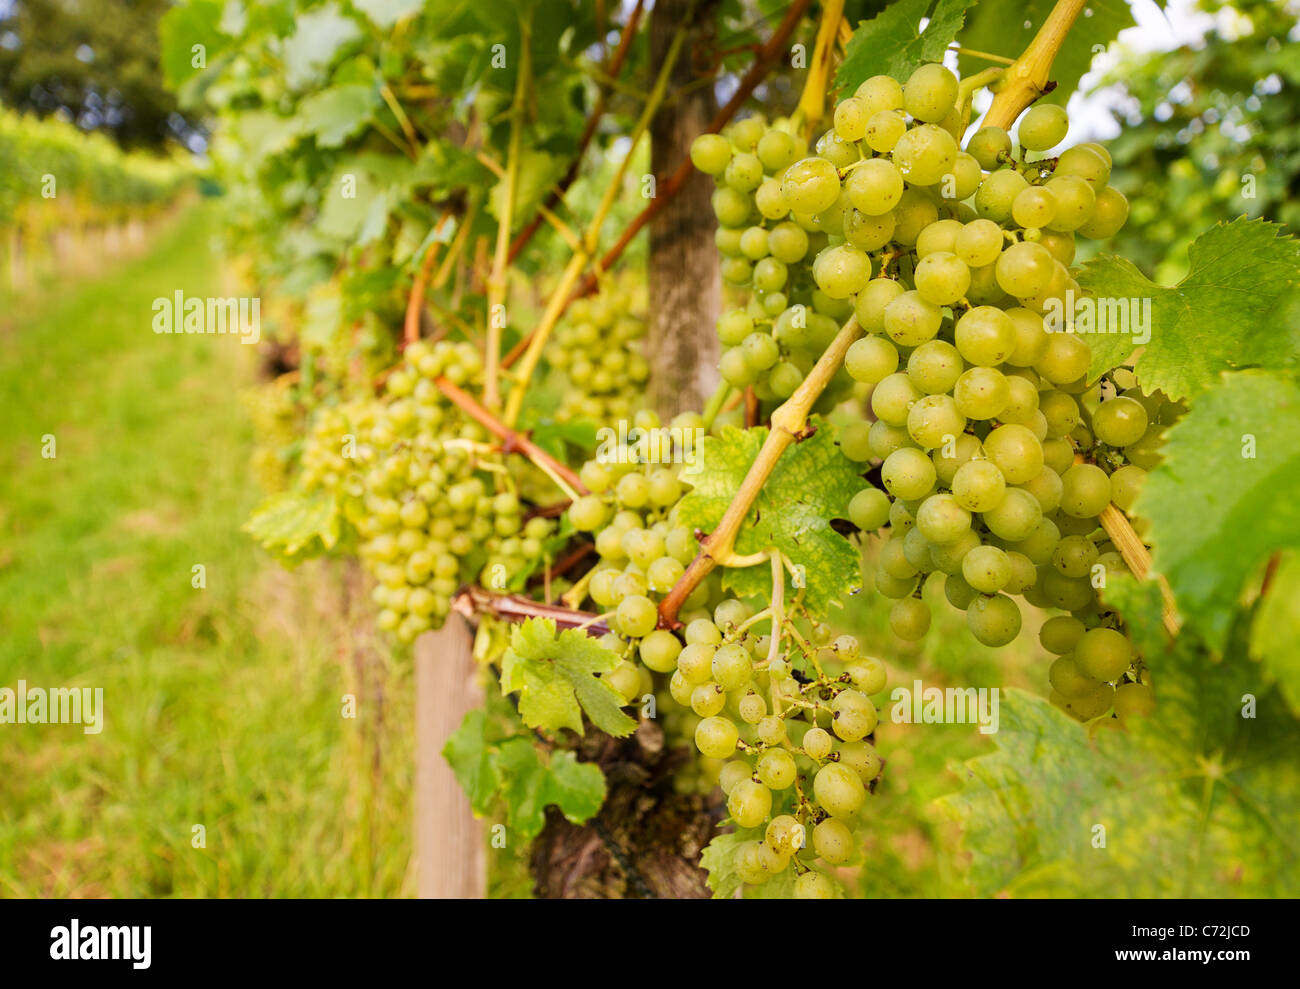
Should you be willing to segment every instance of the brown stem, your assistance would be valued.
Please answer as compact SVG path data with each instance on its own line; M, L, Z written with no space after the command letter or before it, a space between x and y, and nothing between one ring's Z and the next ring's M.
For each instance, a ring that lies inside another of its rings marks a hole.
M809 374L788 400L772 413L770 431L732 501L714 531L702 541L701 549L683 575L660 604L660 625L669 628L678 627L677 615L685 600L719 563L725 564L734 554L734 546L741 526L782 454L788 447L806 436L807 418L812 407L842 365L844 356L850 346L863 332L855 317L850 317Z
M425 290L438 254L439 242L435 239L429 246L413 283L408 299L404 323L404 341L407 346L419 339L421 314L424 304ZM444 214L435 228L435 238L439 235L446 224L451 219L450 214Z
M594 614L538 602L522 595L510 594L496 594L477 587L466 587L453 599L452 608L470 620L481 614L489 614L506 621L521 622L533 618L550 618L560 630L581 627L592 637L600 637L610 631L607 623Z
M588 117L574 156L565 174L550 192L543 204L546 209L553 209L563 197L576 179L586 150L604 113L609 93L608 87L601 87L596 101ZM622 30L618 46L605 68L605 73L612 78L618 78L629 51L644 9L644 0L638 0ZM516 237L509 250L509 261L513 262L524 249L544 220L544 213L540 210Z
M504 453L520 453L552 477L558 477L579 494L589 493L577 475L568 466L558 462L524 435L508 428L466 393L446 378L440 376L434 380L438 388L449 400L500 440Z
M1086 4L1087 0L1059 0L1027 48L1005 71L1002 86L996 94L982 125L1009 129L1023 110L1051 88L1048 77L1055 57L1059 51L1069 30Z
M1129 568L1138 580L1146 580L1151 568L1151 557L1146 547L1123 512L1115 505L1109 503L1100 515L1100 523L1123 557ZM1162 617L1164 626L1172 637L1178 634L1180 623L1173 594L1163 576L1158 576L1158 581L1163 601Z

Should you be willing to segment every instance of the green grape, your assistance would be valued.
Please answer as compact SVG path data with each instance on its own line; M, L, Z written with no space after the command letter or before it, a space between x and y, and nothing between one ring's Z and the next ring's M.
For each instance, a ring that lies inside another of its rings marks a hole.
M820 213L834 204L840 196L840 183L835 165L823 158L809 157L795 163L788 167L782 178L782 195L793 211L801 213Z
M884 526L889 518L890 502L888 496L878 488L871 487L861 490L851 501L848 508L849 519L856 526L865 531L874 531Z
M929 629L931 618L928 606L918 598L909 597L896 601L890 612L890 628L896 636L905 641L917 641L923 638Z
M783 790L792 786L798 773L793 757L783 749L772 749L759 756L756 770L761 782L772 790Z
M906 373L920 391L929 395L942 394L951 391L965 366L957 349L945 340L929 340L917 347L908 358ZM851 375L858 380L865 380L852 372L848 359L852 354L852 346L846 358L846 367ZM897 353L895 349L895 364L888 373L892 373L897 367ZM885 340L880 343L893 349Z
M1040 243L1022 242L1010 246L1000 256L995 267L998 284L1008 294L1022 299L1036 296L1048 287L1055 272L1055 259Z
M891 237L902 245L913 246L922 232L939 218L936 204L924 191L910 187L905 191L893 213L895 222Z
M983 522L994 535L1013 543L1027 539L1034 533L1042 519L1042 510L1037 500L1029 493L1018 488L1009 488L1001 502L993 509L982 513Z
M868 119L868 104L863 100L851 96L840 102L835 108L833 116L833 126L840 139L847 142L856 142L865 139Z
M894 426L878 419L871 427L868 434L871 455L883 460L896 450L907 447L916 447L905 427Z
M1016 335L1015 347L1005 362L1015 367L1027 368L1035 365L1046 354L1050 341L1040 315L1022 307L1014 307L1005 311L1007 316L1011 319Z
M690 152L691 161L699 171L712 175L719 175L724 172L732 157L731 145L726 138L716 134L702 134L693 141Z
M831 706L832 712L832 726L836 735L846 742L855 742L872 733L878 724L878 714L872 701L864 694L852 689L846 689L836 696Z
M923 395L913 402L908 412L906 421L909 435L925 450L935 449L965 431L966 419L950 395Z
M855 341L845 354L845 370L856 380L874 384L879 382L896 371L899 363L899 356L897 348L887 340L876 336L868 336Z
M955 247L956 237L963 225L955 219L943 219L928 225L919 235L916 242L915 250L918 260L931 254L938 253L952 253Z
M907 130L905 118L895 110L881 110L872 115L866 123L865 141L872 150L881 155L892 151L898 141Z
M763 165L756 155L748 153L739 153L734 155L724 171L724 180L729 187L745 192L750 192L756 189L761 183L763 179Z
M1031 186L1018 193L1012 204L1012 219L1021 227L1036 229L1048 226L1056 218L1058 206L1055 197L1050 189L1039 186Z
M1077 229L1079 234L1092 239L1104 240L1114 236L1126 223L1129 213L1129 204L1123 194L1111 186L1106 186L1097 191L1093 215ZM1119 703L1117 691L1116 707L1118 711Z
M727 802L728 812L738 826L745 828L754 828L762 824L770 816L772 801L771 789L761 783L748 779L737 782L729 793ZM718 755L713 758L723 758Z
M991 367L976 366L960 375L954 386L953 395L958 410L965 416L978 421L993 419L1002 414L1010 399L1010 389L1006 377L999 371Z
M846 299L866 286L871 277L871 260L865 251L848 245L840 245L823 252L814 263L813 272L818 285L831 299Z
M752 675L752 660L750 654L743 646L736 644L726 644L719 647L713 655L711 666L712 677L724 691L735 690L747 683Z
M970 198L977 190L983 178L983 173L977 160L968 153L959 151L956 156L949 173L945 176L940 186L941 194L945 199L960 202Z
M1052 104L1040 104L1029 109L1020 121L1018 136L1021 144L1028 151L1045 151L1056 146L1065 138L1069 124L1065 109L1060 106Z
M1045 467L1036 477L1017 486L1032 495L1038 502L1042 511L1048 513L1056 510L1059 506L1063 491L1063 484L1059 475Z
M982 447L978 439L968 434L964 434L956 437L956 443L950 447L946 446L935 452L933 459L938 481L943 485L950 486L957 470L964 464L983 454Z
M983 594L992 594L1004 588L1013 575L1010 560L1006 552L999 548L991 545L982 545L974 548L964 556L961 566L962 577L971 588Z
M885 331L885 310L890 303L905 293L905 288L897 281L886 278L874 278L858 294L855 303L854 310L859 323L867 333L877 334Z
M1132 465L1124 465L1109 476L1111 489L1110 500L1123 511L1130 512L1145 480L1146 471L1139 467Z
M946 545L936 544L931 547L931 559L935 569L950 575L958 572L965 555L972 549L980 544L980 537L972 530L965 533L954 542Z
M1074 649L1074 661L1083 674L1099 681L1113 681L1129 669L1132 661L1132 647L1123 634L1111 628L1101 627L1087 630L1080 637Z
M1051 555L1060 537L1060 530L1050 518L1040 518L1039 522L1025 538L1011 542L1015 550L1023 554L1036 565L1041 565L1050 561Z
M690 706L693 712L702 718L707 718L719 715L726 704L726 694L718 684L710 682L695 686L691 693Z
M568 512L570 520L576 530L586 532L594 532L604 524L608 514L607 509L599 495L589 494L579 497L570 507Z
M1078 698L1087 697L1095 693L1100 685L1099 681L1086 675L1079 669L1072 656L1068 654L1062 654L1050 665L1048 679L1053 688L1066 698Z
M815 761L824 760L831 752L833 745L833 739L829 733L817 726L808 730L803 737L802 746L806 754Z
M768 234L768 248L773 258L785 264L793 264L805 258L809 248L809 238L807 233L796 224L789 222L784 222L776 225Z
M927 497L917 511L915 532L921 534L930 544L943 545L953 544L971 530L971 514L951 494L941 493Z
M1052 562L1056 570L1064 576L1070 578L1081 578L1088 575L1099 554L1095 545L1083 535L1070 535L1062 538L1053 553Z
M904 538L896 535L885 543L880 552L879 563L882 570L899 580L914 577L918 571L906 557Z
M999 157L1009 158L1012 150L1011 138L1003 128L986 126L977 131L969 141L967 150L977 161L984 170L993 171L1000 167Z
M794 895L796 899L802 900L813 899L837 899L838 892L834 881L824 874L811 870L799 876L795 883Z
M914 274L916 289L923 299L937 306L950 305L963 297L970 283L970 270L956 255L945 252L937 252L923 257L916 266Z
M856 144L844 141L832 129L825 132L816 142L815 150L818 155L829 161L838 168L843 168L860 159L860 153Z
M1078 404L1069 394L1054 389L1040 392L1039 406L1047 421L1049 437L1056 439L1068 436L1078 426L1080 419Z
M702 754L710 758L727 759L735 752L739 736L738 730L733 722L726 718L717 716L703 718L696 727L694 736L697 747ZM742 784L738 783L732 790L733 795ZM767 817L766 811L761 817Z
M841 821L831 817L823 820L814 827L812 838L813 849L818 856L830 864L842 864L850 859L854 850L853 832Z
M768 255L768 231L760 226L753 226L748 228L743 232L740 242L740 250L742 254L750 259L756 261Z
M909 565L919 573L925 574L931 572L934 568L930 552L931 544L917 527L912 527L902 536L903 554Z
M1098 145L1085 144L1068 149L1060 155L1053 176L1074 176L1084 179L1095 191L1104 188L1109 180L1111 167L1108 154Z
M959 570L953 573L947 574L944 581L944 590L945 596L951 605L959 610L964 611L974 599L977 593L964 579Z
M992 462L985 460L973 460L959 467L952 480L952 493L957 503L970 512L984 512L995 508L1004 498L1006 487L1005 479L1000 469Z
M877 658L864 656L850 663L846 670L855 684L867 695L879 694L886 687L888 674L884 663Z
M981 184L974 197L974 206L978 216L999 223L1004 223L1011 218L1013 204L1016 198L1029 184L1016 170L1007 168L1002 168L989 174Z
M1092 430L1099 441L1114 447L1125 447L1138 441L1145 434L1149 424L1148 413L1139 401L1123 396L1118 396L1102 403L1092 415Z
M1100 716L1110 709L1113 700L1114 690L1109 684L1099 684L1094 692L1080 697L1066 698L1059 694L1055 695L1062 698L1063 702L1059 705L1072 717L1081 722L1086 722Z
M964 313L957 321L955 329L955 344L964 359L973 364L990 367L1004 362L1014 349L1016 340L1015 328L1010 318L1001 310L992 306L977 306Z
M998 647L1011 642L1019 633L1022 620L1020 611L1014 600L1002 593L992 596L979 595L971 603L966 612L968 627L978 642L987 646Z
M894 372L877 384L871 396L871 407L877 418L895 426L906 426L912 404L923 397L905 372Z
M899 138L892 151L893 164L910 185L928 186L939 182L954 164L958 151L957 144L949 132L931 123L926 123L908 130Z
M789 211L789 206L782 195L780 182L775 179L765 179L755 191L754 198L755 204L760 214L765 218L775 220L779 219L787 215Z
M661 629L653 631L639 642L639 653L642 663L654 672L663 673L672 673L677 667L677 659L682 649L681 642L670 632Z
M841 819L851 817L859 811L865 802L866 791L861 779L853 770L835 763L829 763L818 770L813 783L813 792L818 804L832 817Z
M721 225L729 227L740 227L745 225L750 218L752 202L744 193L732 188L723 186L715 190L711 200L715 215Z
M742 343L740 349L747 364L756 371L766 370L776 364L780 356L780 351L777 343L768 333L756 332L746 337Z
M1045 184L1044 190L1052 195L1056 208L1051 222L1047 225L1050 229L1060 232L1074 231L1087 222L1093 214L1096 202L1096 196L1091 186L1082 178L1072 175L1056 175Z
M888 110L901 110L904 105L904 94L902 85L892 77L885 75L877 75L869 78L859 85L853 96L865 103L868 113L873 114Z
M905 189L903 176L893 163L884 159L871 159L863 162L851 171L844 185L850 201L855 208L870 216L879 216L889 212L898 204Z
M888 243L895 234L896 224L896 216L893 211L879 216L871 216L853 207L843 217L842 233L846 241L853 246L866 251L874 251Z
M1039 391L1029 379L1013 373L1004 376L1008 389L1007 401L999 416L1003 421L1025 425L1039 409Z
M933 63L924 65L914 71L903 86L903 106L911 116L928 124L935 124L944 119L954 107L958 96L958 80L953 73L941 64Z
M1148 716L1154 712L1156 704L1155 696L1149 685L1140 683L1123 683L1116 688L1113 700L1114 710L1121 723L1125 723L1131 716ZM814 831L814 845L816 848L816 831Z
M987 219L975 219L961 226L954 239L953 251L960 260L970 267L982 267L994 263L1000 254L1003 246L1003 232L997 224Z
M1091 519L1097 517L1110 502L1110 480L1104 471L1092 464L1075 464L1062 477L1063 489L1060 510L1067 515L1079 519Z
M904 346L915 347L935 337L942 323L942 309L913 290L905 292L886 306L884 316L885 332L894 342Z
M1040 629L1040 642L1047 651L1057 655L1064 655L1072 651L1086 628L1076 617L1066 615L1049 618Z

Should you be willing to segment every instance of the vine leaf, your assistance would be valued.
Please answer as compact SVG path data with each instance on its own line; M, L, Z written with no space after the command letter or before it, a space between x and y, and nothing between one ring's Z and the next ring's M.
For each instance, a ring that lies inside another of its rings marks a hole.
M1154 669L1158 707L1150 718L1133 718L1125 731L1109 718L1092 734L1045 701L1018 690L1002 691L996 751L955 768L965 782L963 790L939 800L939 809L964 828L963 844L972 857L968 878L978 895L1105 897L1194 897L1220 894L1226 886L1242 897L1291 895L1300 879L1300 847L1290 823L1300 811L1300 770L1293 757L1300 730L1276 691L1262 689L1258 667L1238 653L1222 664L1183 644L1176 659L1166 659Z
M606 794L606 782L598 765L579 762L571 751L558 750L545 757L528 737L515 737L493 746L489 741L489 723L485 712L469 711L458 730L445 743L443 754L470 800L472 809L479 815L487 813L499 796L506 809L508 826L526 840L532 840L544 828L546 807L554 805L572 823L581 824L599 811Z
M961 29L968 9L974 5L974 0L939 0L924 29L919 28L931 5L931 0L900 0L891 4L870 20L861 22L848 43L845 56L836 76L836 84L849 95L866 79L879 73L904 80L922 63L942 61L945 51Z
M1185 619L1198 625L1212 649L1222 650L1247 581L1276 549L1300 546L1300 505L1286 493L1300 491L1300 387L1290 380L1260 370L1224 375L1219 385L1199 396L1186 416L1167 431L1163 463L1149 474L1134 511L1150 520L1154 568L1166 576Z
M707 883L714 893L714 898L724 899L732 898L743 883L736 871L736 856L740 847L753 839L748 833L734 832L716 835L703 850L700 865L708 872Z
M1253 620L1251 636L1251 650L1270 670L1277 679L1293 713L1300 717L1300 650L1296 647L1300 639L1300 555L1291 553L1281 561L1267 592L1261 599Z
M555 623L548 618L534 618L513 627L510 646L503 660L501 683L503 693L520 692L519 713L527 726L553 732L567 727L582 736L584 732L582 717L583 711L599 729L615 737L627 737L638 723L622 711L623 697L597 675L613 671L619 662L619 657L580 630L567 629L557 635Z
M219 0L190 0L190 2L173 6L162 15L159 23L160 47L160 61L168 87L178 88L204 70L195 64L193 45L202 44L205 56L204 64L210 63L230 46L230 39L220 31L223 5Z
M253 511L243 528L253 539L287 565L292 565L332 549L341 536L341 519L337 498L327 493L304 494L290 491L275 494L264 501Z
M366 15L369 20L377 27L383 29L391 28L400 20L418 13L424 5L423 0L352 0L353 6Z
M286 81L291 89L300 90L315 82L342 47L360 39L362 34L357 22L343 14L337 4L330 3L297 16L295 33L284 42L282 51L286 70Z
M1096 51L1109 45L1123 29L1135 25L1127 0L1089 0L1087 7L1071 27L1067 41L1053 60L1050 77L1058 87L1045 97L1045 101L1062 103L1074 92L1080 79L1090 67ZM1056 0L983 0L974 8L960 42L970 49L1016 58L1025 50L1054 7ZM962 75L968 75L988 67L991 63L974 56L962 55L958 60Z
M1177 400L1212 386L1220 372L1251 367L1282 368L1294 365L1300 344L1300 331L1277 317L1300 282L1300 241L1282 234L1279 224L1243 218L1217 225L1195 239L1188 251L1189 274L1174 288L1154 284L1129 261L1108 255L1089 262L1077 278L1081 287L1100 299L1151 300L1150 338L1136 364L1138 377L1145 389L1161 389ZM1087 335L1093 358L1090 378L1124 362L1136 349L1133 333L1094 333Z
M835 442L834 429L823 418L810 419L814 434L784 451L738 532L735 547L737 554L754 554L777 548L802 569L806 603L811 610L824 609L845 594L855 593L861 586L860 555L851 543L831 527L830 519L844 518L849 501L863 486L858 467L844 455ZM768 430L725 427L719 437L706 437L701 443L696 467L688 474L696 487L682 501L677 511L677 523L711 533L735 497L766 436ZM770 595L772 578L769 566L724 569L723 586L741 596Z
M380 104L380 98L374 87L368 84L353 83L327 88L304 99L298 106L297 117L302 133L315 136L317 145L324 148L339 147L372 122L374 112Z

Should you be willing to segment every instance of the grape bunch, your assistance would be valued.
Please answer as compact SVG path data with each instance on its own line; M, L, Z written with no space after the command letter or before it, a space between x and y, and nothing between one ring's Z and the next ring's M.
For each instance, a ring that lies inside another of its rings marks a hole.
M737 866L743 882L758 886L791 869L798 897L836 896L837 886L824 868L848 861L858 847L854 832L883 763L871 742L879 717L871 697L885 689L884 664L862 655L856 638L836 637L794 604L776 614L770 605L761 609L723 593L718 570L701 582L687 598L680 614L683 634L659 627L658 604L679 580L698 549L694 533L674 517L686 485L673 466L635 463L618 456L585 464L579 475L591 492L572 503L567 514L575 530L592 534L599 563L576 585L573 604L589 598L610 626L603 642L624 659L607 677L630 705L659 681L666 728L675 736L690 736L702 757L678 786L699 789L722 786L731 818L752 837L740 848ZM645 430L658 426L653 414L639 413L636 422Z
M942 574L944 592L980 643L1000 647L1016 637L1022 624L1018 595L1034 606L1064 610L1046 635L1059 651L1052 699L1082 721L1109 712L1122 690L1126 706L1146 707L1150 689L1120 621L1098 596L1107 575L1128 570L1098 521L1107 505L1131 506L1143 467L1159 445L1159 424L1148 399L1088 381L1092 353L1065 302L1085 297L1072 271L1077 236L1105 240L1127 220L1128 202L1108 183L1112 160L1103 146L1089 142L1049 155L1067 136L1068 118L1059 106L1035 106L1022 115L1015 140L999 127L983 127L960 149L966 112L959 80L943 65L929 64L901 82L886 76L873 76L839 104L811 156L785 123L769 129L756 117L740 122L726 135L703 135L692 148L695 164L719 182L714 198L725 279L750 290L749 302L719 319L723 377L735 385L753 384L761 398L788 394L850 313L866 333L845 355L847 375L870 387L870 414L842 429L840 447L855 462L879 461L881 486L864 488L849 507L850 520L866 533L886 528L874 586L893 601L890 627L905 641L923 637L932 620L921 589L931 575Z
M599 422L630 418L638 405L649 375L649 365L640 347L645 333L644 294L620 283L612 283L600 294L591 298L575 300L569 307L565 322L557 326L547 356L549 364L563 373L564 393L556 412L557 422L578 419Z
M306 491L323 490L340 495L361 540L358 554L376 581L373 593L379 627L404 643L443 623L458 588L471 579L496 590L505 590L511 578L543 555L543 544L553 531L553 523L541 517L524 521L524 507L488 433L444 398L434 381L440 377L467 388L480 382L483 366L477 350L468 344L415 342L406 349L404 363L387 377L383 396L320 409L304 451L302 485Z

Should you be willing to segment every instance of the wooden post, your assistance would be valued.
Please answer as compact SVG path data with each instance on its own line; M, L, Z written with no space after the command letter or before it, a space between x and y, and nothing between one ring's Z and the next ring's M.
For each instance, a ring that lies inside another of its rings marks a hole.
M420 898L474 899L486 896L486 849L482 823L474 817L467 798L441 752L446 740L460 725L466 713L481 706L483 699L476 663L472 654L473 636L462 617L452 613L442 629L423 635L416 641L414 651L416 700L415 815L416 892Z

